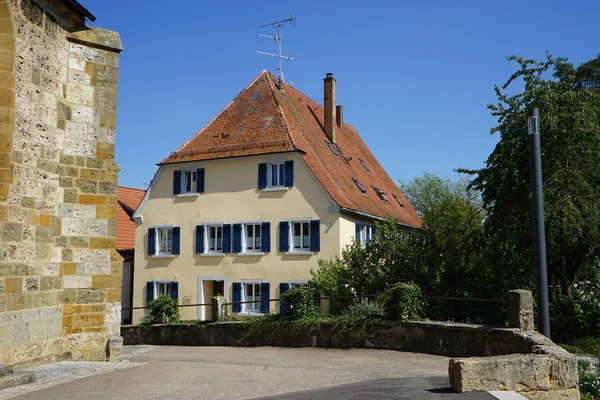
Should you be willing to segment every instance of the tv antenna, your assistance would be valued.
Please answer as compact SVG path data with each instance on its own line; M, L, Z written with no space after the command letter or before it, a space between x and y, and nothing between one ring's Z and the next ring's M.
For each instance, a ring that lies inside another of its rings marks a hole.
M278 74L280 90L283 90L284 80L282 69L282 59L289 60L293 60L292 57L282 55L282 38L281 29L284 25L289 24L295 25L295 16L292 12L291 18L267 24L261 25L260 24L259 28L270 27L276 27L277 31L274 36L271 36L262 34L258 34L259 38L260 37L271 39L275 41L275 43L278 47L278 53L276 54L261 51L257 51L257 53L265 55L277 57L278 59Z

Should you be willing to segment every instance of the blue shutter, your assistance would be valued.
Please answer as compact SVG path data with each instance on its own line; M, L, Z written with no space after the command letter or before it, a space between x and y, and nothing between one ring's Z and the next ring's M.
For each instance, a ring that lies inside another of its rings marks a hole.
M200 254L204 253L204 226L202 225L197 225L196 228L196 254Z
M178 170L179 171L174 171L173 178L173 194L176 195L181 193L181 174L182 172Z
M172 230L172 255L176 255L180 254L180 227L173 227Z
M360 241L360 229L361 225L357 222L356 221L355 228L355 239L358 241Z
M242 233L242 225L240 224L233 224L232 227L232 252L234 253L238 253L242 252L242 241L241 237Z
M283 296L284 293L290 289L290 284L286 282L282 282L281 284L280 282L280 314L286 314L289 309L289 305L286 301L282 300Z
M231 251L231 224L224 224L222 230L223 228L223 250L222 248L223 253L230 253Z
M202 167L202 169L197 169L196 174L197 172L196 178L197 182L196 183L197 187L196 188L197 193L203 193L205 189L205 171Z
M148 303L154 299L154 282L150 281L151 282L147 282L146 299L146 305L148 305Z
M260 163L258 167L258 187L259 189L263 189L267 187L267 164L265 163Z
M264 252L269 252L271 251L270 244L270 222L263 222L261 225L261 250Z
M376 234L376 227L375 225L371 225L371 239L373 240L377 239L375 238Z
M320 220L314 220L310 221L310 250L313 251L320 251Z
M269 313L270 307L269 309L270 290L270 283L266 283L264 282L260 284L260 289L261 291L260 296L261 300L260 311L261 313L265 314Z
M293 165L294 167L294 162L292 161L286 161L285 164L285 186L288 187L292 187L294 182L294 170Z
M170 297L176 300L178 300L178 282L171 282L170 285Z
M289 250L289 222L287 221L281 221L279 224L279 251L282 252L288 252Z
M155 248L156 240L156 229L154 228L149 228L148 231L148 255L155 255L156 253L156 246Z
M232 303L241 303L242 285L240 282L234 282L232 285ZM232 304L232 311L235 312L241 312L242 306L241 304Z

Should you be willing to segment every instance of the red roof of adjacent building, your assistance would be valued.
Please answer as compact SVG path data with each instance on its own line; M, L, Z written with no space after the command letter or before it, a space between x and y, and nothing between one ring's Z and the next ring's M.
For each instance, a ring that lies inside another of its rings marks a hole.
M118 203L116 221L117 219L116 232L116 250L129 250L135 248L135 223L131 220L131 216L138 207L144 196L145 190L126 187L121 186L117 186Z
M264 70L258 77L235 98L232 102L201 130L160 164L164 164L291 151L298 151L310 169L335 202L345 210L382 218L390 217L403 224L421 228L421 219L351 125L344 123L342 129L338 128L336 138L336 155L331 150L324 130L323 107L291 86L285 86L283 92L279 90L277 78ZM382 201L376 190L384 193L389 202ZM367 191L363 194L353 180L355 180Z

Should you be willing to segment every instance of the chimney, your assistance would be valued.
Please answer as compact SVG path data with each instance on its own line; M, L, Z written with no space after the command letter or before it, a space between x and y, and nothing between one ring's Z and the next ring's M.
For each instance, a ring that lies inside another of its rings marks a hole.
M343 132L343 106L339 105L337 106L336 107L336 121L337 125L341 132L342 130Z
M336 81L334 78L332 73L327 73L326 78L324 78L324 122L325 132L331 143L336 143Z

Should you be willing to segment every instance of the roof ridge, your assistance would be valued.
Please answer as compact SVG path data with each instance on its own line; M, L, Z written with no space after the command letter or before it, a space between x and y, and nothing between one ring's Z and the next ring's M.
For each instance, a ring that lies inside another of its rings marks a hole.
M189 139L182 145L175 150L176 151L171 152L167 158L171 158L171 155L176 153L182 149L198 136L220 116L238 99L241 95L260 79L264 75L269 73L264 69L256 78L241 91L228 103L226 107L225 107L214 117L207 123L194 135Z
M271 93L276 104L277 109L281 115L282 119L284 123L284 127L291 143L294 149L299 149L294 140L290 126L290 125L286 117L282 107L276 97L275 88L269 76L269 75L274 76L266 71L267 73L267 80Z

